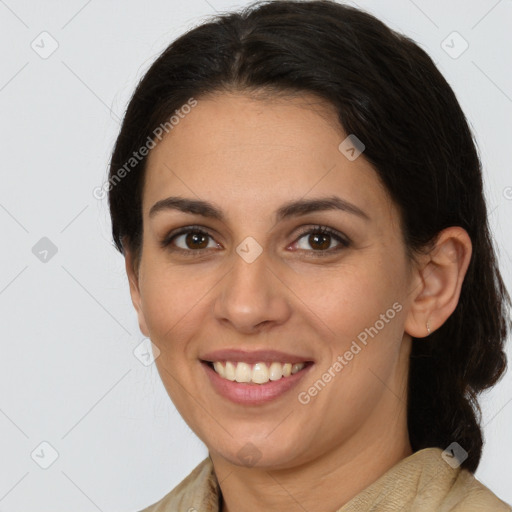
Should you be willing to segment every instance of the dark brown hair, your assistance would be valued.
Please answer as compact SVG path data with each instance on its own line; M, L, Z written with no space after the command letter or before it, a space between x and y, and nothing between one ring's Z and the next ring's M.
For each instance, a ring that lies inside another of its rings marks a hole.
M140 256L143 225L141 207L146 157L139 160L120 181L118 171L154 134L154 130L192 97L199 99L208 94L226 91L262 91L274 94L314 93L337 109L340 125L347 134L355 134L365 145L364 157L372 164L401 213L404 240L411 255L425 247L447 226L462 226L472 239L473 252L457 307L447 321L426 340L414 340L410 362L408 398L408 429L413 450L434 446L444 449L455 440L469 453L462 466L474 472L479 464L483 442L477 394L495 384L505 371L507 361L502 347L509 331L508 309L511 303L498 269L489 228L482 184L481 165L470 129L454 93L427 54L410 39L397 33L368 13L330 1L276 1L256 3L238 12L222 14L179 37L155 61L137 87L128 106L110 163L109 198L114 243L121 252L127 247Z

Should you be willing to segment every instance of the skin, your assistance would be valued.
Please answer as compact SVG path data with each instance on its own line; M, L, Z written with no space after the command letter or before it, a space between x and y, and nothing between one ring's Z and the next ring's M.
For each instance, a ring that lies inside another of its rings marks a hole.
M407 379L411 337L425 337L427 319L433 332L455 309L471 253L471 243L465 230L455 227L444 229L431 251L412 260L407 257L398 211L364 154L352 162L337 148L347 136L338 124L334 110L311 95L259 100L245 93L224 93L198 99L198 105L152 150L148 158L143 195L143 232L142 255L138 261L129 249L125 254L132 299L142 332L161 350L156 365L170 397L189 426L208 447L224 498L222 512L266 510L306 510L313 512L338 509L399 461L412 453L406 422ZM284 396L264 405L244 407L233 403L215 393L198 358L208 351L233 347L248 350L271 348L304 356L316 362L305 380ZM323 389L304 406L297 398L325 373L365 328L372 326L396 302L402 308ZM329 197L336 195L363 210L369 219L340 210L318 211L276 222L275 211L289 200ZM148 215L153 204L170 196L207 200L224 212L224 222L171 209ZM211 235L199 250L182 236L165 248L159 244L172 230L197 224ZM302 232L317 225L328 227L351 239L348 248L327 236L327 252ZM250 264L236 253L236 248L248 235L254 238L264 251ZM257 453L258 462L247 463L237 453L244 447Z

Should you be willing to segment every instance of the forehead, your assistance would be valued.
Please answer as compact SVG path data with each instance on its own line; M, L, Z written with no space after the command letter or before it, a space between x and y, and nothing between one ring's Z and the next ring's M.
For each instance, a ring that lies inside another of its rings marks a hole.
M228 206L235 200L242 204L246 212L259 207L268 206L270 202L281 203L293 198L337 192L359 203L361 207L387 200L387 195L370 164L362 156L351 162L339 149L340 144L347 136L339 124L336 111L324 101L314 96L257 99L241 94L219 94L206 98L197 100L197 105L186 114L150 153L148 157L144 189L143 208L146 215L153 203L167 196L212 198L217 202Z

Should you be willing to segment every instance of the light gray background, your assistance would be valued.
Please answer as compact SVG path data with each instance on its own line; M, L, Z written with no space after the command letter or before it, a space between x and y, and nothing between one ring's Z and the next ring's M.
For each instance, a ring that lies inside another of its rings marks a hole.
M46 1L0 0L0 138L1 142L0 229L2 237L0 256L0 511L136 511L158 500L182 480L207 454L206 449L184 423L167 396L153 363L147 367L132 353L143 340L130 301L122 257L112 247L106 199L98 202L91 192L105 180L107 164L124 109L138 79L171 40L213 13L248 4L220 0L86 1ZM417 42L430 54L455 90L476 134L484 165L487 195L504 277L512 289L511 260L512 175L510 171L512 95L512 1L362 0L356 3ZM512 376L510 370L502 381L483 398L486 444L477 477L503 499L512 503ZM42 262L31 249L43 237L49 238L59 251ZM53 449L59 456L47 470L39 466L51 463ZM457 31L470 47L457 58L465 43L453 31ZM52 44L59 44L56 52L47 56Z

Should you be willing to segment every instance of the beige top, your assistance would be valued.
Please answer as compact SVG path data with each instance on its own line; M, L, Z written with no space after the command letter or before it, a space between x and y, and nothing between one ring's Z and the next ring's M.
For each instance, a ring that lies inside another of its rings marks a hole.
M512 512L512 507L500 499L474 477L473 473L459 467L454 468L441 457L443 451L439 448L426 448L416 452L400 461L336 512L492 512ZM213 468L211 459L207 457L177 486L159 501L140 512L219 512L220 489Z

